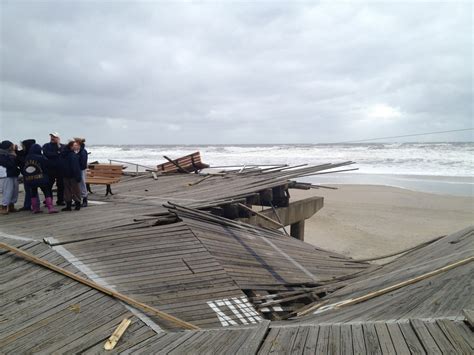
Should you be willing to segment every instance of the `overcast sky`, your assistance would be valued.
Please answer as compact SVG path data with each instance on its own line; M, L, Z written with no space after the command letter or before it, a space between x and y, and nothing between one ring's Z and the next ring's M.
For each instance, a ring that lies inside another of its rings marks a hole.
M241 143L310 143L343 141L384 136L473 127L473 6L470 2L442 4L438 3L330 3L240 2L221 4L214 2L191 3L86 1L73 3L40 1L28 2L1 0L1 28L0 139L18 140L31 137L46 141L50 131L59 131L65 139L78 135L87 137L90 143L126 144ZM473 131L422 138L418 140L472 140Z

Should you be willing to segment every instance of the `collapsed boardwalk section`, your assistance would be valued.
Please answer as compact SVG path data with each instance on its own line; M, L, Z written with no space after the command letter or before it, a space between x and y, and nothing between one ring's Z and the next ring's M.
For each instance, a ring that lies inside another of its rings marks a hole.
M292 353L474 353L474 340L472 331L473 281L474 231L472 227L412 250L384 265L375 265L323 250L281 233L277 223L240 208L238 204L270 206L265 215L291 225L296 220L289 214L286 222L282 210L288 207L290 178L317 170L310 168L300 171L248 172L203 178L193 174L158 177L157 181L148 176L126 177L115 189L116 195L106 198L96 196L90 207L68 218L61 214L49 216L14 214L3 219L0 228L0 240L104 286L201 328L197 331L182 331L176 324L126 305L86 285L0 250L0 353L56 352L61 353L102 353L105 341L126 316L132 323L114 349L113 353L213 353L217 354ZM7 233L37 240L9 239ZM236 219L256 222L262 226L249 225ZM386 292L379 291L395 285L401 285ZM468 261L451 268L463 259Z
M468 263L435 276L423 282L344 308L326 310L283 322L261 321L257 324L250 321L255 313L248 304L240 309L237 300L244 303L242 298L228 296L213 304L218 307L231 305L239 312L233 312L231 307L224 311L225 316L220 319L217 310L209 307L214 314L214 330L165 332L150 326L140 315L108 296L68 278L2 251L0 261L3 270L0 290L2 306L2 326L0 332L0 347L4 353L45 352L69 353L74 352L96 353L104 351L103 344L124 317L132 318L132 324L118 344L115 353L191 353L202 352L218 354L225 353L318 353L454 353L469 354L474 351L474 337L468 321L473 322L472 318L472 263ZM445 265L473 253L473 227L441 239L375 270L365 269L351 276L343 287L326 297L330 304L347 298L354 298L407 278L422 274L428 270ZM151 275L160 273L159 269L149 275L131 274L123 282L120 277L122 262L126 269L134 263L141 265L140 259L130 260L132 264L127 265L127 256L110 264L100 262L100 248L94 257L92 239L83 242L69 243L63 245L79 253L81 243L91 246L84 255L92 252L92 257L82 260L98 275L116 269L115 278L110 276L95 276L97 282L103 277L112 287L119 288L131 283L135 276L137 282L130 290L147 290L148 285L168 285L158 278L157 284ZM44 243L23 241L2 238L2 242L14 245L32 254L76 273L82 273L74 266L81 259L76 257L72 264ZM149 244L148 238L160 240L163 236L154 231L149 235L127 240L128 231L123 232L122 241L102 235L94 241L108 242L112 249L126 244L130 248L139 247L145 240L146 250L160 249L158 245ZM158 308L172 311L174 306L165 296ZM191 233L185 221L174 225L183 234ZM242 292L224 268L224 274L237 292ZM177 297L176 304L182 303L179 288L169 292ZM170 325L155 317L154 322L166 329ZM105 261L114 261L113 252L104 254ZM223 319L232 326L217 329ZM196 313L179 312L175 315L190 317ZM248 327L235 327L245 318ZM147 293L129 293L137 298ZM206 314L203 306L196 314ZM190 219L192 214L182 219Z
M347 275L366 269L369 265L365 263L357 263L334 253L323 251L301 241L287 237L278 232L262 229L254 226L237 224L230 227L225 219L208 215L209 221L194 210L175 211L182 221L170 224L122 231L109 231L89 234L82 240L54 239L54 248L65 253L71 262L87 267L89 277L98 282L105 283L118 291L202 328L237 325L256 324L262 320L263 313L269 309L250 302L254 296L270 292L289 291L310 285L319 285L321 281ZM271 307L272 312L277 314L283 312L282 308ZM174 329L173 325L164 325L168 329Z
M62 245L58 241L55 248L62 246L69 254L73 263L79 262L93 272L90 275L93 280L106 283L116 290L149 305L154 306L179 318L190 322L200 327L220 326L221 324L215 311L216 307L232 321L242 324L238 316L228 305L216 305L221 300L245 298L245 294L241 291L219 263L185 224L181 222L168 225L144 228L110 234L89 235L88 240L72 242ZM164 324L165 329L174 329L173 325ZM214 309L207 303L213 301Z
M160 353L183 354L203 353L216 354L264 354L273 353L290 354L403 353L444 353L471 354L474 350L474 336L467 322L447 318L431 319L412 319L392 321L372 321L301 324L289 323L272 324L267 321L248 327L235 327L197 331L156 332L127 309L124 305L110 297L68 278L2 251L0 260L3 270L0 290L2 306L0 336L0 348L2 353L84 353L89 354L106 353L103 347L106 340L124 317L132 318L132 324L111 353L138 354ZM81 273L54 250L39 242L21 242L1 237L2 242L13 244L21 249L76 273Z
M301 321L309 323L390 320L395 320L416 318L423 319L437 319L441 318L458 319L464 318L463 310L474 310L474 228L470 227L451 235L441 238L422 248L409 252L386 264L381 266L374 270L367 270L352 278L348 285L327 296L324 300L325 304L306 315ZM396 287L389 292L378 292L391 286ZM350 302L346 305L337 306L343 302ZM363 298L362 302L350 301ZM406 283L411 280L419 280L413 283ZM433 275L428 278L423 275ZM397 284L404 286L396 288Z

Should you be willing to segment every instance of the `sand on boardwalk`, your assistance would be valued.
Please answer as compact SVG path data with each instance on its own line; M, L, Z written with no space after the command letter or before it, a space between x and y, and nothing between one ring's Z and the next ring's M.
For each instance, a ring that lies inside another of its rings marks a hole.
M324 208L305 222L305 241L321 248L332 250L357 259L374 257L384 255L411 247L439 236L452 233L474 224L474 197L463 197L432 194L412 191L393 187L368 185L331 185L339 188L337 190L318 189L306 190L290 190L292 201L312 196L324 196Z

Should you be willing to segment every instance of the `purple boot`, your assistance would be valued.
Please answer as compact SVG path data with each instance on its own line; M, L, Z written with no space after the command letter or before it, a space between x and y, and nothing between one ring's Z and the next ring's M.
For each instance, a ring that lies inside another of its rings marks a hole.
M53 202L51 197L47 197L45 201L46 206L49 214L55 213L59 212L53 207Z
M38 198L36 197L32 197L31 200L32 213L37 214L43 212L40 209L40 203Z

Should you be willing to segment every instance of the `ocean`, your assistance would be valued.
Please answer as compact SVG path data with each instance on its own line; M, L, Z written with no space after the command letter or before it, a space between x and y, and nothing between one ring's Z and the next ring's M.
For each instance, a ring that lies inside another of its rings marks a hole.
M224 166L233 165L238 166L254 164L258 165L281 164L295 165L304 164L315 165L330 162L334 163L348 160L355 161L359 171L310 177L300 180L322 184L370 184L395 186L420 191L456 195L473 196L474 180L474 143L371 143L349 144L304 144L260 145L97 145L88 147L90 161L107 162L111 159L135 163L151 167L164 162L163 154L173 159L200 150L203 161L213 166Z

